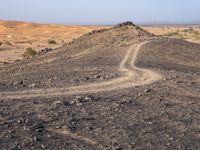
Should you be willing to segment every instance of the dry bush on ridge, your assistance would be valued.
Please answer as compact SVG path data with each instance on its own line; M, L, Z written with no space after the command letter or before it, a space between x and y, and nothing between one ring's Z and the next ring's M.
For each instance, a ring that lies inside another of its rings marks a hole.
M29 48L28 47L23 55L22 54L23 59L29 59L36 55L37 53L37 51L36 51L30 47Z
M51 39L47 41L49 42L47 43L52 44L56 44L58 43L54 40Z

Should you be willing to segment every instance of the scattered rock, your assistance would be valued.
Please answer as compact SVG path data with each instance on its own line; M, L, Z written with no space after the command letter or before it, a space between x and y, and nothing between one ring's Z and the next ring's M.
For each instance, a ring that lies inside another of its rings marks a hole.
M17 82L15 82L13 84L14 86L19 85L25 87L26 86L25 81L21 80Z
M117 28L125 26L136 26L136 25L129 21L126 22L118 24L115 26L113 27L116 28Z
M168 76L168 80L172 80L172 79L171 75L169 78Z
M93 127L89 126L87 126L86 129L90 131L94 129Z
M85 97L85 101L90 101L94 99L93 97L88 95L88 96Z
M4 65L10 64L7 62L3 62L3 66Z
M27 119L25 119L25 123L28 124L29 120Z
M18 84L23 85L24 83L22 80L18 82Z
M69 103L71 104L75 104L76 102L76 100L73 100Z
M88 81L89 79L89 77L85 76L84 79L84 81Z
M178 81L176 82L177 84L182 83L182 81Z
M20 59L16 59L15 61L16 63L22 61Z
M35 135L32 139L32 141L33 143L39 141L39 138L36 136Z
M10 131L9 129L8 133L12 133L11 129Z
M76 104L77 103L82 101L83 99L83 97L81 96L76 96L75 99Z
M27 87L32 88L36 87L36 84L32 84Z
M117 146L113 149L116 150L122 150L122 148L118 146Z
M74 79L72 80L71 81L71 82L76 84L81 82L80 81L79 79Z
M111 74L111 78L117 77L119 75L112 73Z
M36 124L35 131L36 132L43 132L44 130L44 126L42 124L38 124L37 126Z
M48 52L54 50L51 48L45 48L41 50L38 54L40 55Z
M23 127L24 131L30 131L30 129L26 126Z
M45 149L46 148L44 144L42 144L41 147L43 149Z
M10 38L12 37L12 35L8 35L5 37Z
M64 101L63 104L63 105L68 106L70 103L68 101Z
M105 78L103 77L98 78L101 80L105 80Z
M54 129L61 129L63 127L59 125L58 125L54 127L56 128Z
M65 125L61 127L63 128L61 129L67 129L69 128Z
M21 120L17 120L17 123L20 124L21 122Z
M60 79L56 76L52 79L56 80Z
M57 105L58 105L62 102L59 100L56 101L52 104Z
M133 103L133 100L131 99L122 99L120 103L123 104L129 104Z
M77 105L75 106L83 106L83 103L79 102L75 104Z
M150 89L144 89L143 91L147 93L151 91Z
M100 78L102 76L98 75L95 75L94 78Z

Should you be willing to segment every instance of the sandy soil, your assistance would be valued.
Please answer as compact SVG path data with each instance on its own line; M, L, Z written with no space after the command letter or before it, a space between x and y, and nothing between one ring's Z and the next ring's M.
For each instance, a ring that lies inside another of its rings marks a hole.
M186 26L182 25L184 26L156 26L152 27L152 26L143 27L143 29L147 30L149 32L154 33L154 34L159 36L170 37L175 38L184 39L188 41L196 43L200 43L200 27L198 26Z
M39 24L22 22L10 21L0 21L0 40L3 44L0 48L0 61L3 62L12 62L16 60L17 59L21 59L22 54L25 52L26 48L31 47L37 51L39 51L45 48L55 48L59 47L75 38L79 37L85 33L90 32L95 29L99 29L103 27L97 26L71 26L48 24L49 25L43 24ZM57 44L50 44L49 45L48 40L55 40Z

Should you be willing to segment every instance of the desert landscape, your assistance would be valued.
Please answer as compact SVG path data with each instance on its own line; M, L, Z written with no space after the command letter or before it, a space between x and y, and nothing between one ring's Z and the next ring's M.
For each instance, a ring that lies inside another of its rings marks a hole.
M196 43L200 43L200 26L198 25L171 25L149 26L145 25L147 26L142 27L147 31L153 33L158 36L168 37L173 38L177 38L186 40L192 42Z
M50 24L43 24L31 23L15 21L10 21L0 20L0 64L5 63L13 63L14 61L18 61L23 59L22 55L23 55L27 48L31 48L38 52L43 50L46 49L57 48L69 42L73 39L78 37L85 33L90 32L95 29L99 29L103 27L97 26L70 26Z
M0 68L0 145L2 149L10 150L21 149L58 149L81 150L167 150L173 149L182 150L200 150L200 62L199 27L140 27L130 22L121 23L114 26L83 26L43 25L27 23L7 22L3 21L0 26L0 37L2 42L0 56L2 63ZM30 57L23 58L24 53Z
M0 65L8 63L12 63L17 61L24 60L23 55L29 47L37 52L45 52L60 47L76 38L77 38L86 33L96 30L108 28L113 26L106 25L108 26L70 26L54 24L43 24L31 23L15 21L10 21L0 20ZM158 36L183 39L188 41L196 43L200 43L200 26L171 26L167 25L157 26L149 26L145 25L147 26L142 26L143 29Z

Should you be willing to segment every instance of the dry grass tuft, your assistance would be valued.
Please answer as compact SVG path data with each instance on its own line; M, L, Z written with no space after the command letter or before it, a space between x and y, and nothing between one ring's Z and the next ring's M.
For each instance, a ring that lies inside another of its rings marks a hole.
M23 59L29 59L36 55L37 53L37 51L36 51L30 47L28 48L27 48L23 55L22 54Z

